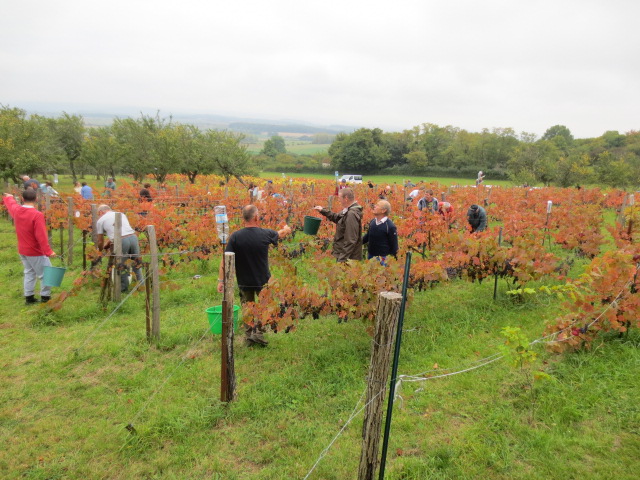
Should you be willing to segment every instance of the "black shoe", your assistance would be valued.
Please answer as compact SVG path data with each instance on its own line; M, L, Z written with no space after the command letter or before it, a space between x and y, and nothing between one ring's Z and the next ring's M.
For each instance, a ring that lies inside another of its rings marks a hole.
M48 296L41 296L40 302L43 303L47 303L50 299L52 297Z
M25 296L25 304L28 305L37 303L37 301L34 296L35 295L28 295L30 296Z

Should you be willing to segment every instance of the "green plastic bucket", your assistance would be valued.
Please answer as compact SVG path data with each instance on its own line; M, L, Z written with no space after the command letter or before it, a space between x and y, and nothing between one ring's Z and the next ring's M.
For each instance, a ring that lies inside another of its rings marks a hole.
M44 267L43 281L42 281L45 286L55 287L59 287L61 285L64 275L66 271L66 268L57 267L49 266Z
M319 228L321 223L321 219L317 217L311 216L304 216L303 232L306 234L313 235L317 234Z
M211 332L214 334L222 334L222 306L215 306L207 309L206 312L207 314ZM233 319L234 331L237 331L238 325L238 321L240 306L234 304L233 309Z

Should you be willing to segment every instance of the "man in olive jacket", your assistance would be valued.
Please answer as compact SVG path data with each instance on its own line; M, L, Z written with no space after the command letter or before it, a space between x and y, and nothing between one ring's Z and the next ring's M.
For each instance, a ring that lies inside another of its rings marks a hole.
M354 191L350 188L345 188L340 190L338 196L343 207L342 211L338 213L334 213L320 205L313 208L336 224L336 231L335 233L332 254L336 258L338 262L343 262L349 260L362 260L362 224L363 208L355 202Z

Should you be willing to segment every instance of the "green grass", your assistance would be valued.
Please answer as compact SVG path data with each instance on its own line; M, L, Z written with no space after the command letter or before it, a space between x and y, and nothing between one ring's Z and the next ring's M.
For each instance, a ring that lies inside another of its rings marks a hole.
M111 317L114 305L98 307L98 282L87 285L80 296L70 298L58 313L23 305L21 268L10 223L0 218L0 270L4 287L0 293L0 445L0 477L10 479L154 479L291 479L304 477L350 416L365 388L371 341L364 324L354 320L339 325L334 317L301 320L295 333L268 334L270 345L262 350L236 343L237 401L227 405L219 402L220 340L206 333L206 308L221 302L215 290L218 266L202 261L171 269L165 280L181 289L162 289L162 340L154 346L145 341L144 296L136 293ZM534 385L533 398L524 374L501 361L463 374L416 383L402 383L393 418L386 479L547 479L552 478L635 479L640 465L640 408L636 399L640 390L640 336L635 331L626 337L606 336L590 351L554 357L540 350L542 365L554 380ZM457 281L415 294L406 312L399 374L413 374L430 370L463 369L499 350L501 326L520 326L531 339L541 336L545 322L554 319L561 307L553 300L535 298L518 305L508 299L501 281L498 302L492 301L493 283L473 284ZM360 451L362 418L359 414L321 460L310 479L355 479ZM79 272L77 265L67 272L62 288L67 290ZM124 427L133 422L137 434L131 434Z
M314 144L309 142L295 141L288 141L285 146L287 153L302 155L312 155L318 153L327 153L330 145L328 144ZM258 154L263 149L264 145L263 143L255 143L247 145L247 151L253 154Z
M363 175L363 182L365 183L370 179L375 185L390 184L396 183L401 186L404 181L409 179L414 183L421 181L428 183L438 183L444 185L475 185L475 179L435 177L406 176L392 175ZM305 173L298 173L284 172L288 178L301 179L307 178L314 179L335 180L336 177L333 175L333 171L327 171L327 174ZM281 177L283 172L265 172L260 173L260 178L277 178ZM492 185L511 186L513 182L502 180L494 180L486 183Z

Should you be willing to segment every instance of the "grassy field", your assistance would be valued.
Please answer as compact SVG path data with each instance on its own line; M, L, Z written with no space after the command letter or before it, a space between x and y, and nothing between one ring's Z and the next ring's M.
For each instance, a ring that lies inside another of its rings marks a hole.
M326 153L330 145L328 144L313 144L309 142L301 142L297 141L295 142L286 142L285 146L287 153L302 155L312 155L318 153ZM250 153L257 154L263 149L263 143L252 143L254 144L249 144L247 149Z
M220 340L207 332L206 308L221 303L216 291L217 263L197 261L167 269L163 277L161 339L157 346L145 340L144 296L134 292L119 308L113 303L103 309L98 303L98 280L84 287L81 295L69 298L59 312L22 305L22 271L10 222L0 218L0 273L4 281L0 297L0 444L0 477L8 479L303 479L342 480L356 478L361 444L362 414L339 433L351 415L362 407L371 343L366 324L353 320L339 325L335 317L301 320L295 333L268 334L268 348L252 348L236 343L237 401L227 405L219 402ZM553 379L532 384L527 373L500 360L457 375L401 385L394 413L387 467L387 479L635 479L640 465L640 408L637 401L640 388L640 336L636 330L627 337L605 336L592 350L560 356L540 352L539 364ZM514 304L501 282L497 302L492 301L493 282L478 284L455 281L416 294L407 309L399 374L462 372L497 352L504 340L498 332L502 326L520 326L531 340L541 336L545 323L559 315L559 303L546 297ZM62 289L68 289L80 272L79 261L67 271ZM298 263L302 273L313 279L313 265L304 259ZM578 275L584 263L577 259L571 274ZM125 428L132 423L134 434Z
M475 179L453 178L412 176L388 175L363 175L363 182L365 183L370 180L376 185L389 184L397 183L398 185L402 185L403 181L410 180L415 184L421 181L428 183L438 183L444 185L475 185ZM326 173L328 174L298 173L284 172L287 178L301 179L308 178L314 179L335 180L335 176L332 171ZM488 185L513 186L512 182L504 180L488 180L484 183ZM268 179L271 178L278 178L282 176L282 172L261 172L259 177Z

